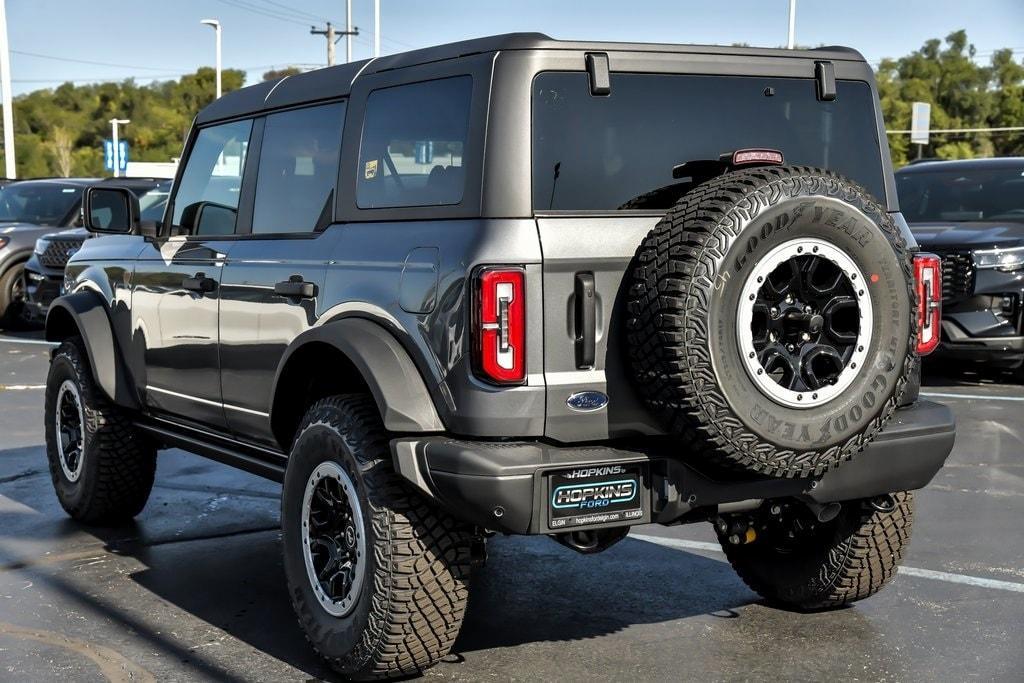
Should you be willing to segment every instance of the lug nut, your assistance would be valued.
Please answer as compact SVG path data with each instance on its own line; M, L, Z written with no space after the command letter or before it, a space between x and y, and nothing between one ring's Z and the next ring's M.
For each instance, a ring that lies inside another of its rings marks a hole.
M739 535L735 534L733 534L728 537L729 544L737 545L740 543L740 539Z
M787 348L788 351L792 352L796 349L795 348L793 344L787 344L786 348Z
M778 505L773 505L770 509L770 513L773 515L779 515L781 512L781 507Z
M813 311L812 310L811 306L808 305L804 307L804 312L809 314Z
M777 317L779 314L779 309L776 307L772 307L770 310L772 317Z
M810 337L809 333L806 332L802 333L801 338L805 341L809 341Z

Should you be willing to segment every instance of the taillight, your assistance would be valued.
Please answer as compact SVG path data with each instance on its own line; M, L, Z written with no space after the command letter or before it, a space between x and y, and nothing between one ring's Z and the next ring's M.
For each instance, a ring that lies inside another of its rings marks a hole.
M525 272L520 268L492 267L481 270L478 275L477 292L476 366L479 374L488 381L501 384L519 384L524 382L526 377L525 334Z
M933 254L917 254L914 259L914 271L918 310L917 311L918 332L917 351L919 355L929 354L938 346L941 335L941 322L942 270L941 259Z

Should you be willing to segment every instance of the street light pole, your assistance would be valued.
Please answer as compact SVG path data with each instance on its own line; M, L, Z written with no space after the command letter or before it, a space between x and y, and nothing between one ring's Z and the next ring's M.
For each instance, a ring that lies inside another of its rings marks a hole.
M200 23L204 25L208 25L214 28L215 32L216 52L216 98L219 99L222 94L222 51L221 44L222 28L220 22L215 19L203 19Z
M788 49L795 49L795 26L796 4L796 0L789 0L788 38L788 42L787 45Z
M380 57L381 32L380 23L380 0L374 0L374 22L373 57Z
M6 177L12 179L16 178L15 151L11 84L10 63L5 4L5 0L0 0L0 88L2 88L2 107L5 168Z
M352 39L353 35L352 18L352 13L351 0L346 0L346 29L345 33L346 41L346 63L351 63L352 59Z
M119 134L119 125L124 125L131 122L127 119L121 119L113 118L108 121L112 127L112 145L113 177L119 177L120 165Z

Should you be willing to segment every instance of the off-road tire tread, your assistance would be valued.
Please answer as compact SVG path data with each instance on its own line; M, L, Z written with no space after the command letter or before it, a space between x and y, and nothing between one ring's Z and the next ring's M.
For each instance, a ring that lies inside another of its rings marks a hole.
M54 358L63 357L71 364L78 378L86 429L92 436L91 448L85 456L94 462L97 469L95 485L79 506L64 508L74 519L91 524L110 525L126 522L141 512L149 498L154 481L156 465L156 450L151 441L138 431L127 412L109 401L94 381L81 338L73 337L64 341L54 354ZM59 385L47 382L46 438L49 452L56 453L55 448L50 448L55 419L50 407L55 401ZM49 469L55 487L63 474L61 468L55 457L49 457Z
M636 383L650 408L696 460L724 469L780 477L819 476L849 460L874 438L895 411L908 380L915 356L916 328L911 314L908 334L911 338L894 394L884 402L866 428L843 443L818 450L796 450L779 447L748 430L720 391L706 343L696 343L709 337L708 314L717 275L732 242L741 234L745 220L793 194L792 188L801 183L810 192L836 198L858 206L880 227L899 259L912 305L915 300L910 253L897 225L865 188L831 171L809 167L790 166L760 168L726 174L699 185L683 197L650 232L640 246L630 280L627 325L627 351Z
M348 676L361 679L380 679L420 674L449 653L461 627L467 603L474 530L445 513L397 475L392 468L387 435L374 402L369 396L352 394L323 398L310 408L298 432L299 436L312 425L330 425L345 441L359 463L369 500L376 544L371 550L375 558L375 574L366 580L374 589L369 625L357 647L345 658L332 658L323 652L308 632L316 623L301 616L304 612L300 591L291 589L292 601L310 643L332 667Z
M720 535L720 542L731 565L747 586L773 604L805 610L829 609L839 607L874 595L895 576L904 553L910 542L914 511L914 492L899 492L890 495L893 505L892 511L883 511L876 508L867 500L846 504L856 506L850 513L857 515L852 522L844 520L839 527L846 530L828 550L823 559L819 548L809 548L803 561L802 581L797 588L784 591L764 579L753 569L770 565L775 559L775 552L770 543L755 541L753 546L736 548Z

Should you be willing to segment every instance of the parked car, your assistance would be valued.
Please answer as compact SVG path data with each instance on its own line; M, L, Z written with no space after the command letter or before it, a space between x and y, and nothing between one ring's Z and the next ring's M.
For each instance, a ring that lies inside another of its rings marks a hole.
M88 188L85 213L90 229L110 235L86 241L66 267L67 291L50 306L45 337L54 343L45 399L46 452L57 497L72 518L98 524L123 522L143 510L153 484L157 449L176 447L282 482L282 546L288 594L307 638L346 677L381 678L418 674L449 652L463 622L473 566L484 561L487 532L545 535L580 553L596 553L623 539L632 525L710 522L739 576L768 600L793 609L835 608L876 593L894 574L911 535L914 491L930 482L951 451L955 429L950 410L916 396L915 361L937 341L939 262L920 253L899 211L872 70L860 54L844 48L800 50L561 42L536 34L513 34L447 45L304 73L228 93L198 113L159 233L142 236L135 194L109 185Z
M24 304L27 316L34 320L43 320L50 304L59 294L63 283L64 269L69 259L92 234L86 228L73 228L44 235L37 240L32 254L24 266ZM132 189L139 197L141 222L145 229L154 230L162 218L171 184L170 180L158 181L154 179L130 178L117 178L118 184Z
M934 357L937 362L950 361L1012 370L1024 382L1024 157L917 163L901 169L895 174L900 207L921 247L942 256L943 269L942 290L943 300L942 340Z
M93 179L78 178L74 179L50 179L11 181L0 187L0 328L15 327L29 323L24 305L24 282L22 274L25 263L31 257L36 240L41 236L58 228L81 225L81 197L85 186L97 181Z

